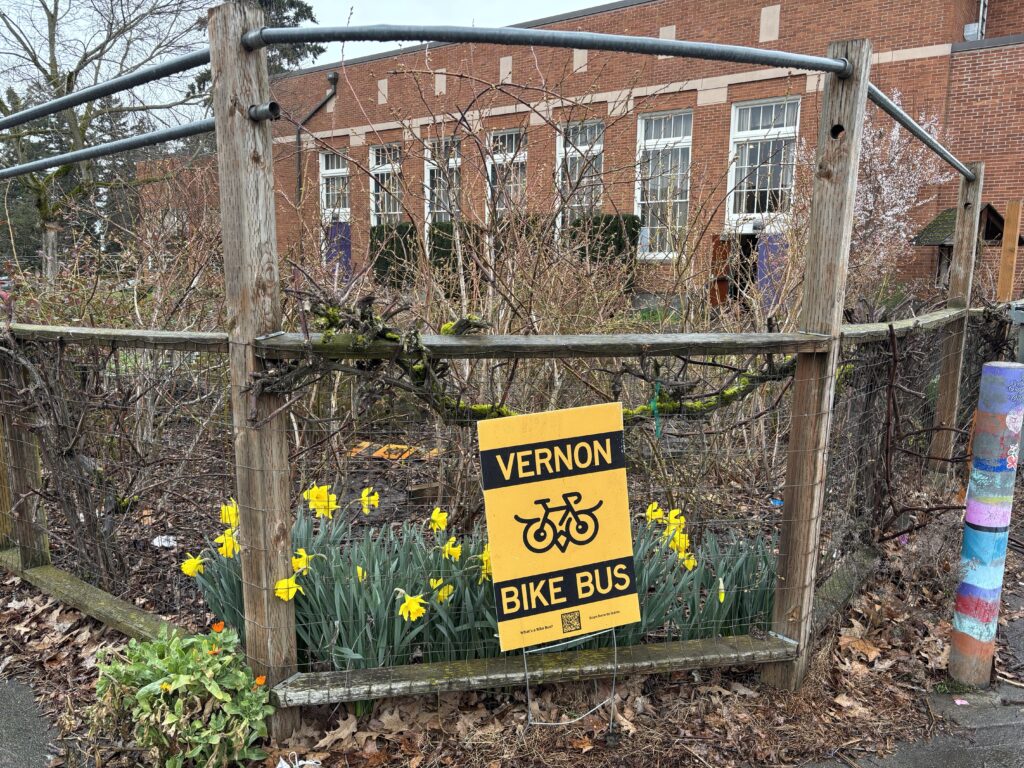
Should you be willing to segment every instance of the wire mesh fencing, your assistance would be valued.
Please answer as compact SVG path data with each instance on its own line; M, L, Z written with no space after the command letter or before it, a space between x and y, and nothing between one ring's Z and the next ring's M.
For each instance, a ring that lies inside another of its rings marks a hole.
M807 460L790 453L789 436L795 354L671 355L564 359L454 360L444 363L444 388L426 391L390 361L337 361L296 361L272 364L262 386L287 381L285 418L292 517L291 545L286 552L260 551L246 531L264 512L256 498L245 518L233 501L236 470L227 354L75 345L58 341L10 344L6 372L19 371L2 389L9 456L33 454L9 448L22 440L38 453L38 467L6 461L6 475L35 477L28 492L10 500L6 532L25 520L35 522L55 564L136 605L198 630L217 617L240 630L288 631L247 621L243 595L254 563L276 564L274 600L294 601L301 670L338 671L498 657L495 600L490 575L489 543L484 522L475 422L480 418L621 400L624 404L625 444L641 622L617 630L618 647L675 640L764 637L771 626L777 583L778 532L787 521L786 461ZM941 327L843 345L837 368L818 570L821 582L851 553L921 527L961 503L929 490L929 454L941 360ZM964 460L980 362L1007 353L1005 323L991 313L969 321L954 464ZM612 644L606 634L577 649Z

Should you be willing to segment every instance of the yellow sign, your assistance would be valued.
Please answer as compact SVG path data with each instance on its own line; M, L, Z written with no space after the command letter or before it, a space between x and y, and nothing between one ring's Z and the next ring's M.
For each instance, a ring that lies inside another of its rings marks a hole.
M501 650L506 651L594 632L639 621L626 477L621 403L613 403L478 422L482 475Z

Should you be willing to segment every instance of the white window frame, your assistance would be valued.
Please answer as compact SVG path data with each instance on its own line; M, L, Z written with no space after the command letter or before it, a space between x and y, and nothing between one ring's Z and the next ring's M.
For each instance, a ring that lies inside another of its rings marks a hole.
M557 199L559 210L557 225L561 227L572 222L567 216L573 209L569 202L574 194L579 194L579 188L567 197L563 196L565 160L570 152L593 161L593 157L600 157L601 163L599 174L599 189L598 198L593 209L595 214L602 212L604 199L604 165L603 160L605 123L598 118L560 124L556 137ZM566 144L565 133L570 127L583 125L601 125L600 140L583 146Z
M634 213L641 218L641 226L640 243L638 243L638 258L649 260L661 260L677 258L678 254L674 251L647 251L641 250L643 239L642 201L644 184L648 179L644 178L642 158L644 151L670 149L686 149L687 158L683 193L687 207L687 220L689 212L689 187L692 156L693 110L686 109L659 112L640 115L637 122L636 180L635 187L635 206ZM690 131L685 136L647 140L644 136L646 121L655 119L677 116L690 116ZM671 206L677 201L668 201Z
M431 226L435 224L458 221L461 217L461 138L456 136L449 136L428 140L426 144L426 150L424 154L424 219L428 233ZM448 177L456 182L456 191L453 209L445 211L433 209L433 192L431 176L431 172L441 170L434 156L439 144L453 142L456 150L448 153L447 169ZM448 215L446 220L436 220L439 214Z
M776 211L752 213L734 213L738 184L740 180L737 146L751 141L784 140L793 140L794 185L795 183L795 157L799 131L801 100L799 96L784 96L772 98L733 103L730 131L730 153L729 192L727 201L726 218L727 227L734 232L745 234L761 231L778 232L784 230L790 211ZM786 127L738 131L739 114L742 108L780 103L785 104L793 103L797 105L794 125ZM791 203L793 187L790 187Z
M351 222L351 187L350 164L347 152L340 151L336 152L325 151L319 153L320 193L321 211L324 222ZM344 197L348 205L344 207L328 206L328 179L344 179L345 192ZM337 157L343 161L345 167L328 169L328 157Z
M492 131L488 136L490 150L487 155L486 162L488 204L488 217L493 209L495 217L499 217L507 211L503 208L499 210L495 196L496 182L496 168L501 167L510 168L514 166L522 168L522 187L519 202L525 203L528 183L527 148L527 132L522 128L512 128ZM511 152L499 152L494 149L496 136L519 135L519 141L516 150ZM512 177L509 176L503 180L507 183Z
M401 176L402 160L402 148L400 143L393 142L384 144L372 145L369 151L369 160L370 182L369 186L370 200L370 218L371 228L385 224L395 225L401 222L402 210L402 180ZM396 193L391 196L397 200L397 211L393 213L389 212L378 213L376 194L379 183L378 174L392 174L396 181ZM377 153L378 149L393 149L398 151L398 158L397 163L392 159L387 162L378 163ZM389 220L394 215L394 221ZM385 221L384 216L390 217Z

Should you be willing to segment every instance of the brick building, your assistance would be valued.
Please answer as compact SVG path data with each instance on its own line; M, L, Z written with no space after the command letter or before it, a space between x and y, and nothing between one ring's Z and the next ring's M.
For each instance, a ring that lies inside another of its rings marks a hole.
M422 232L455 219L487 223L516 208L554 216L559 225L597 212L639 215L639 258L656 266L669 263L677 250L677 234L694 215L698 198L716 245L755 259L758 242L769 242L792 198L794 158L802 139L814 143L822 77L802 71L695 60L593 51L456 44L417 46L287 74L274 79L271 90L289 118L274 125L278 247L283 256L320 252L328 258L359 265L369 254L371 228L410 222ZM897 88L909 114L936 116L943 141L963 161L986 161L984 199L999 211L1024 192L1024 0L787 0L753 3L748 0L621 0L521 26L688 39L823 55L830 40L866 37L873 42L872 81L888 94ZM941 271L941 247L918 248L900 271L909 276L930 277ZM955 202L956 181L938 187L933 200L915 212L922 226Z

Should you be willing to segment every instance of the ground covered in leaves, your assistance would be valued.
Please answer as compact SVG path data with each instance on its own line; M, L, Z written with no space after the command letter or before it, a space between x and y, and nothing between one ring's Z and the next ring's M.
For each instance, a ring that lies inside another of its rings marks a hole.
M759 686L755 670L706 671L616 680L616 723L610 729L607 708L576 723L550 727L529 724L525 692L490 692L384 700L359 715L345 706L308 710L305 728L289 743L272 748L269 767L290 755L332 766L478 766L482 768L577 765L585 754L587 766L715 765L795 765L833 755L852 761L865 754L886 754L900 741L924 738L944 725L928 706L925 693L946 686L952 592L956 582L956 562L949 536L920 534L905 545L891 543L876 575L820 641L806 685L794 694ZM0 674L32 684L41 706L63 734L55 766L135 766L146 761L128 746L90 739L84 717L95 680L95 653L102 647L123 642L123 638L38 592L14 577L0 582ZM537 687L529 714L533 721L563 722L571 720L611 694L611 681ZM1024 556L1010 552L1003 623L1010 628L1024 613ZM1018 685L1024 661L1001 646L997 675Z

